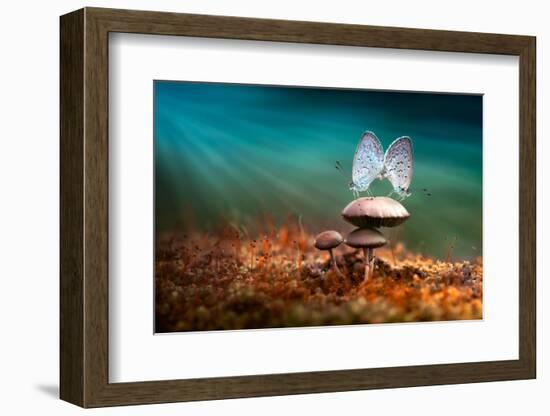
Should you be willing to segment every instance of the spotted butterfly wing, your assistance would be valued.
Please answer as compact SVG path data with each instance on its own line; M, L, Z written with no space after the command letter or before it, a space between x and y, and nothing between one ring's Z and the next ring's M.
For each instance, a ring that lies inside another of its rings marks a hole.
M390 145L385 154L384 159L384 175L391 183L395 192L401 196L404 197L409 195L408 191L411 183L413 171L413 163L412 142L410 138L406 136L404 136L397 139Z
M358 145L354 156L352 170L352 180L356 190L359 191L366 191L373 180L377 178L381 173L384 167L384 157L382 145L374 133L368 131L363 134Z

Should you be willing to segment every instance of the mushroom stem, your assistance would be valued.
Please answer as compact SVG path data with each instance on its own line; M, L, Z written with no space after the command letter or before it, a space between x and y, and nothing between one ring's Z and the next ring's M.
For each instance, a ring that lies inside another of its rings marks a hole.
M370 276L370 257L371 249L369 248L363 248L364 256L365 269L364 276L364 281L368 281Z
M341 276L343 276L337 265L335 257L333 254L333 253L332 249L329 249L330 258L331 264L335 272Z
M391 241L390 246L391 255L392 255L393 266L396 267L396 259L395 254L394 243L395 242Z
M372 279L374 271L374 248L370 249L369 250L369 270L370 274L369 278L371 278Z

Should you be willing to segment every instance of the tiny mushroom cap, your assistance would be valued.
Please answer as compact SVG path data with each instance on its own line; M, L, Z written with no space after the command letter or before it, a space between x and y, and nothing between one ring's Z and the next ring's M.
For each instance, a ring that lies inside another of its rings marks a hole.
M315 247L320 250L329 250L334 248L338 246L343 242L343 238L341 234L336 231L325 231L317 235L315 239Z
M383 234L378 230L374 228L358 228L351 232L347 237L345 242L349 246L355 248L368 248L372 249L380 247L385 245L387 241Z
M348 222L359 227L393 227L401 224L409 218L410 214L400 202L388 197L363 197L355 200L349 203L342 212L343 218Z

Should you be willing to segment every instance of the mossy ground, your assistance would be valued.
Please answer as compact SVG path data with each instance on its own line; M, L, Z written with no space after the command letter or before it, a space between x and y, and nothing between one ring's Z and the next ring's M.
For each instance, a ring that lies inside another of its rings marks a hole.
M166 332L336 325L405 322L482 319L482 286L483 272L481 258L468 262L439 261L406 251L401 244L376 250L374 277L368 281L363 281L363 254L342 244L334 253L343 276L330 270L329 255L313 248L313 237L301 232L294 235L283 229L271 236L249 241L237 233L214 238L206 235L166 236L158 239L156 247L155 281L156 311L156 332Z

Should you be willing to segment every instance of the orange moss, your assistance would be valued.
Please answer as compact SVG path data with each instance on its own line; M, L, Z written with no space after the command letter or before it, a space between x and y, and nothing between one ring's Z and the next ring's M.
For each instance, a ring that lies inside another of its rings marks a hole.
M182 238L168 235L157 240L155 268L156 302L156 328L158 332L307 326L473 319L482 319L482 280L483 274L481 258L473 262L443 262L407 252L402 244L376 250L374 279L363 282L363 255L343 245L336 250L336 258L344 277L331 271L328 257L312 247L312 238L300 228L292 228L287 224L279 230L264 236L260 241L243 239L239 233L229 233L226 239L196 234ZM241 246L245 248L241 263Z

